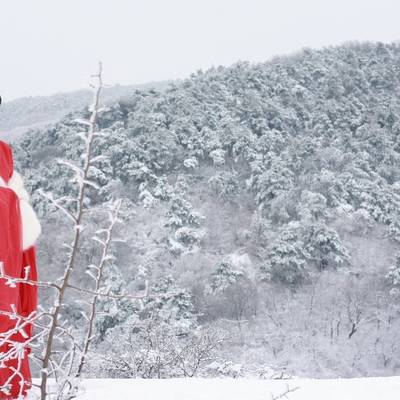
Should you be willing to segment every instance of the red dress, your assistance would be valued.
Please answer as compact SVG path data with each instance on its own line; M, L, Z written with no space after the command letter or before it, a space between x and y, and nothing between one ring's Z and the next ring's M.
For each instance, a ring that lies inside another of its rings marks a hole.
M29 265L30 269L28 279L36 281L37 277L35 248L33 245L24 250L20 204L18 195L6 185L13 173L12 153L8 145L0 141L0 260L3 264L4 273L12 277L23 278L25 274L25 267ZM30 323L24 327L24 332L19 331L13 334L9 339L24 344L20 356L3 361L4 354L11 347L9 340L5 341L0 338L0 389L9 383L9 393L0 390L0 399L17 399L20 394L25 395L32 384L28 355L32 350L27 342L33 333L33 327ZM12 312L12 304L16 306L17 313L23 316L27 316L37 309L37 286L20 283L14 285L7 285L6 279L0 279L0 310ZM17 319L10 319L8 315L0 314L0 333L4 338L4 333L16 326Z

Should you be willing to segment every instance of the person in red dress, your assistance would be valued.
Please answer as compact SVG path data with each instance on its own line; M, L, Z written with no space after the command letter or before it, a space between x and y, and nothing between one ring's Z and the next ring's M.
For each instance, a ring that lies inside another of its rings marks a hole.
M14 170L12 148L6 143L0 140L0 261L3 273L14 278L27 278L31 281L37 282L36 253L35 244L41 232L41 225L34 211L29 202L29 196L24 187L22 177ZM28 355L31 353L30 340L35 331L32 323L24 323L24 319L12 318L15 309L17 316L26 317L33 314L37 310L38 294L37 285L18 282L11 286L6 278L0 278L0 399L21 399L25 397L32 386L32 381Z

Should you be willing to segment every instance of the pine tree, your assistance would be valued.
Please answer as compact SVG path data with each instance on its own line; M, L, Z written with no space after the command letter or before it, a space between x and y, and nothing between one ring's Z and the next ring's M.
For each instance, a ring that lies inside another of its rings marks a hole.
M301 228L299 224L295 223L290 223L287 228L283 230L278 239L274 241L264 256L265 260L260 267L260 279L266 281L274 281L293 286L297 286L307 281L309 277L309 272L307 269L307 259L309 256L305 249L301 239Z
M239 282L245 275L243 271L237 270L234 269L231 263L228 259L224 259L217 267L215 271L211 274L210 279L209 285L212 292L224 291L226 289L230 286Z
M144 306L140 314L142 319L150 318L159 323L168 325L174 331L177 336L186 335L197 326L196 316L189 291L177 286L174 278L169 274L165 274L157 279L157 280L151 287L150 292L155 294L144 301Z
M348 266L350 263L350 256L346 248L341 241L336 231L321 223L322 224L314 224L307 227L306 245L307 251L310 255L310 259L314 262L319 270L323 270L328 268L332 268L334 269L343 266Z

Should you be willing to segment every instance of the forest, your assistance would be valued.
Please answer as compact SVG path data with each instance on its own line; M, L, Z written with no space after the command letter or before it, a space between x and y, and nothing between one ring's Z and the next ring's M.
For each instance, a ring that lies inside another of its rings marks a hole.
M183 81L169 83L166 88L136 90L120 99L113 100L99 118L100 135L93 150L95 159L88 174L100 189L89 188L87 204L95 209L115 198L123 199L123 222L116 231L121 240L114 243L103 285L115 293L135 293L144 289L158 295L141 300L101 298L95 328L96 337L85 376L121 378L212 377L345 377L398 375L400 371L400 154L400 45L367 42L300 51L294 55L276 57L264 63L239 62L231 66L199 70ZM65 259L62 244L69 241L71 233L67 218L40 193L49 192L67 201L74 184L71 171L58 161L65 158L79 164L85 155L78 120L90 117L90 109L83 107L48 125L27 131L13 143L17 167L26 178L32 201L43 224L43 234L38 244L39 277L56 280ZM89 239L100 221L93 217L87 225L78 259L81 268L74 271L74 282L89 282L88 267L100 255ZM82 293L65 306L62 317L71 322L78 337L84 322ZM41 290L41 304L51 304L51 293Z

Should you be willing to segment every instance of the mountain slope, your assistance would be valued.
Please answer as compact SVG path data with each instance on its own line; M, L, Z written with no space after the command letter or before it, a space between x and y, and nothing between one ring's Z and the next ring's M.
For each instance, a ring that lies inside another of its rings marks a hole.
M37 128L53 122L54 123L69 113L84 108L91 100L91 91L85 89L67 93L60 93L49 96L37 96L21 98L8 102L3 103L0 109L0 135L7 140L13 140L31 128ZM128 96L138 89L144 89L154 87L161 89L168 84L165 82L156 82L139 85L130 85L126 86L118 85L109 88L105 88L103 92L103 100L108 103L124 97Z
M129 98L115 102L101 118L100 127L106 135L98 141L95 152L108 158L96 164L91 176L101 187L100 193L90 192L91 203L98 204L114 196L124 197L130 215L121 231L128 241L116 249L117 267L121 272L121 282L133 288L140 286L144 275L150 277L154 290L179 287L184 291L179 306L166 302L162 307L171 308L166 325L182 328L199 325L227 331L229 339L218 354L231 362L243 362L243 369L257 370L264 363L297 375L325 377L332 376L386 375L399 372L396 332L400 327L398 303L400 264L395 258L400 248L400 48L398 44L364 43L301 52L291 57L279 57L262 64L239 63L227 68L220 67L197 73L180 83L172 84L164 90L137 91ZM73 119L88 115L82 109L47 128L26 133L15 145L17 163L28 179L35 205L47 223L42 241L42 263L56 267L61 260L51 252L67 234L62 221L37 193L39 187L62 196L73 192L69 172L55 162L58 157L81 162L82 144L76 133L81 129ZM112 325L103 326L102 334L123 335L130 324L115 319ZM234 374L225 363L218 373ZM81 259L82 265L91 258L86 248ZM117 357L121 350L116 343L111 352Z

